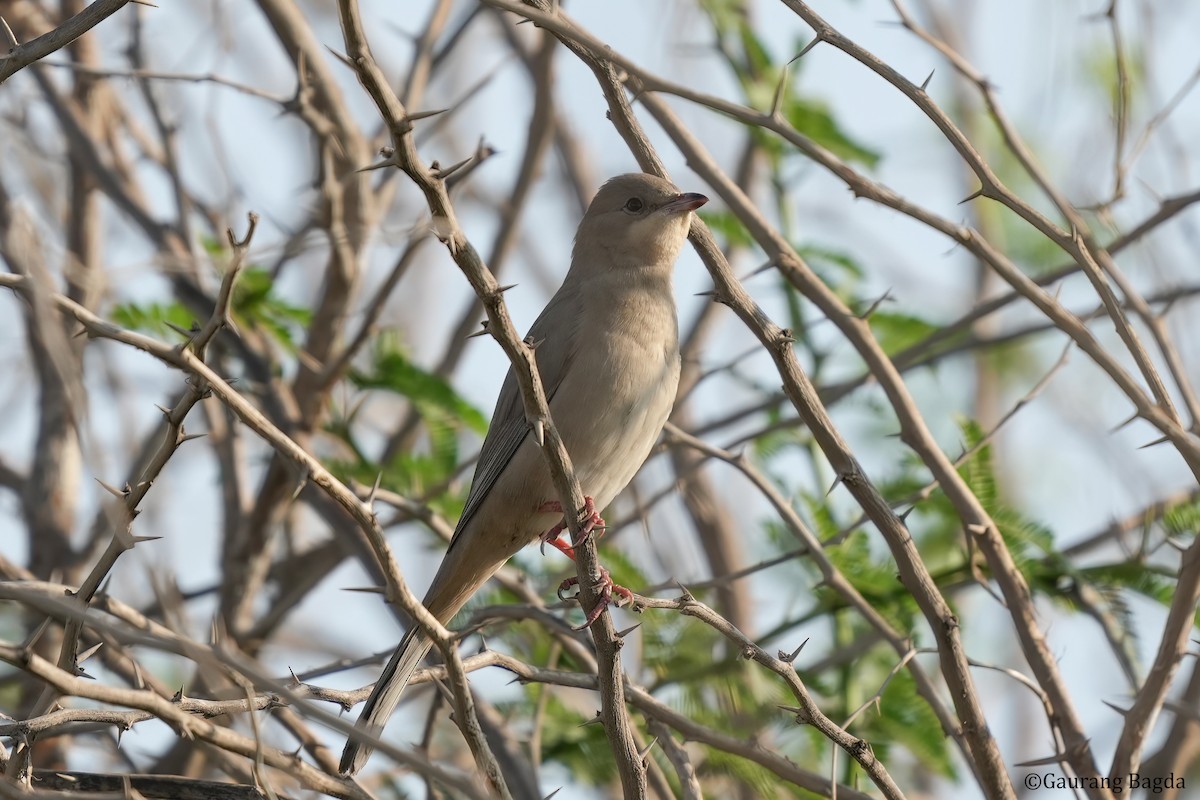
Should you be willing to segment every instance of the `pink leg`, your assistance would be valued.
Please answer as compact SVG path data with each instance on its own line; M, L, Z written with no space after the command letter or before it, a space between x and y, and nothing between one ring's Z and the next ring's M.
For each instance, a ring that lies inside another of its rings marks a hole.
M596 531L598 536L603 532L605 523L596 509L593 498L585 495L585 517L582 521L583 542ZM574 556L573 546L559 540L559 536L569 528L564 519L557 524L542 536L542 553L546 544L550 544L573 560ZM553 513L563 513L561 504L557 501L548 501L538 508L538 512Z
M622 598L632 604L634 596L630 590L613 582L609 572L605 567L600 568L601 579L598 589L599 597L595 607L589 611L583 625L574 628L574 630L583 630L595 622L603 611L613 600L614 593L619 599L615 602L620 607ZM562 595L566 590L579 583L577 576L565 580L559 585L558 594L560 600L570 599Z

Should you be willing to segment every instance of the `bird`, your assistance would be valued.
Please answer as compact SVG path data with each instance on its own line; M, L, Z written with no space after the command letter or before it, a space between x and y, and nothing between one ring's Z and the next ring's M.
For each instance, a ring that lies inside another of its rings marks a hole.
M631 481L657 441L675 401L680 372L677 314L673 289L673 268L687 238L693 212L709 200L701 193L684 193L668 180L643 172L612 177L597 191L577 228L569 268L561 285L528 332L553 421L568 452L586 500L585 534L604 526L599 513ZM463 510L445 555L422 603L441 623L447 624L468 600L512 555L540 538L570 555L571 548L556 539L566 526L544 456L526 418L516 379L511 366L501 388ZM378 737L411 677L433 645L415 624L397 646L360 713L355 727ZM351 735L341 756L340 772L351 776L362 769L374 748ZM591 613L600 614L602 602Z

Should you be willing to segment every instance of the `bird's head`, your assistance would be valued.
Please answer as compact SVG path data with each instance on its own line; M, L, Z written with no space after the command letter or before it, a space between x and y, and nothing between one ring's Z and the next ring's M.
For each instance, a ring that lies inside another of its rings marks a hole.
M614 177L603 185L593 199L579 227L575 240L574 263L586 269L600 262L615 268L673 267L688 233L692 212L706 203L709 198L697 193L682 193L669 181L649 174L633 173Z

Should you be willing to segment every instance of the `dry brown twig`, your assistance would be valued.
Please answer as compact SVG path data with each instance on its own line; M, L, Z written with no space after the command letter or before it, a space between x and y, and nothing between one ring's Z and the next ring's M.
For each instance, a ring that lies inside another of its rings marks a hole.
M455 637L433 618L407 586L372 511L310 454L284 434L259 411L188 349L173 348L143 335L124 330L100 318L63 296L54 295L55 301L62 310L76 318L91 336L110 339L140 349L204 382L246 425L270 443L275 451L305 471L308 479L325 492L354 518L375 549L388 583L389 598L397 603L421 625L451 666L452 685L461 686L461 691L466 695L465 678L457 652ZM24 282L16 278L0 275L0 284L22 289Z
M553 424L530 346L522 342L505 307L502 289L458 225L443 173L424 164L417 153L412 134L414 119L402 105L371 54L355 0L343 0L338 4L348 58L391 132L393 162L420 188L429 206L435 232L472 285L488 313L488 332L495 338L513 364L528 419L550 467L550 472L564 509L583 509L583 496L562 440ZM607 614L601 614L591 626L600 662L600 681L605 727L621 776L626 798L644 798L646 790L645 768L625 711L623 679L618 654L621 643ZM599 602L600 569L594 542L582 535L579 511L563 515L570 525L583 601L589 609ZM468 737L478 758L487 750L481 735ZM491 758L486 772L495 782L500 780L499 768ZM469 699L459 696L458 703L465 718Z
M275 748L266 749L260 737L247 737L206 722L199 728L187 721L213 719L232 714L274 709L286 704L324 725L343 732L354 732L353 724L309 703L308 697L345 706L363 700L368 689L350 693L319 689L293 679L284 682L267 676L241 656L225 649L225 644L205 645L169 630L109 597L104 606L119 622L89 615L65 597L65 586L26 582L0 583L0 598L17 601L63 621L75 621L112 636L117 644L149 646L184 657L196 663L208 665L234 679L235 685L260 687L266 692L235 700L210 701L183 697L182 689L173 698L149 688L120 689L79 678L37 657L25 646L0 645L0 659L21 666L71 696L88 698L145 712L190 736L200 730L199 738L234 753L263 761L269 766L287 772L287 763L303 764L294 753L286 756L286 763ZM481 797L473 781L415 754L379 741L375 746L410 768L471 797ZM139 716L109 718L108 713L87 709L71 713L74 718L107 724L142 721ZM340 784L350 797L361 791L352 780L336 776L335 769L321 785L330 787ZM17 723L18 732L32 735L31 719ZM164 702L177 712L163 716Z

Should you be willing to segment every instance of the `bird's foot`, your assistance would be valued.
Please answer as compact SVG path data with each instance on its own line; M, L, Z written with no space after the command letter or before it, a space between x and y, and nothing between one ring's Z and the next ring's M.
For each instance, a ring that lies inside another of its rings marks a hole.
M595 532L598 539L605 529L605 522L596 509L593 498L589 496L584 496L584 517L582 521L582 536L580 543L584 542ZM557 549L569 558L574 559L574 546L559 539L560 535L569 528L564 518L541 537L541 551L544 555L545 544L549 544ZM560 501L548 501L538 508L538 512L551 513L564 513Z
M572 629L579 631L590 627L609 604L615 602L616 606L622 606L621 599L630 603L634 602L634 593L627 588L614 583L608 570L600 566L600 581L596 589L598 596L598 600L594 608L589 611L583 624ZM578 577L572 577L563 581L558 588L557 594L560 600L579 599L579 594L568 597L563 595L570 587L578 585L579 581ZM614 601L614 595L618 598Z

